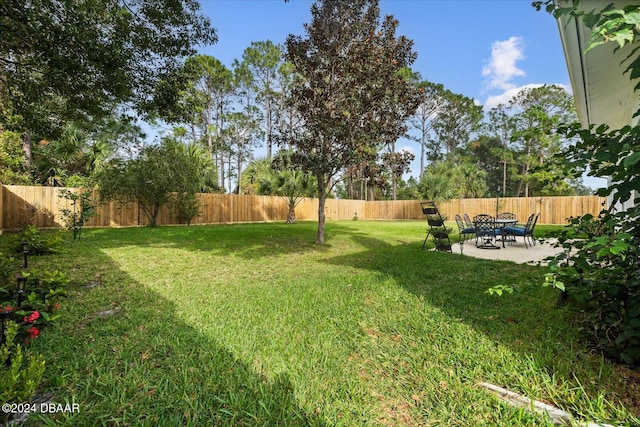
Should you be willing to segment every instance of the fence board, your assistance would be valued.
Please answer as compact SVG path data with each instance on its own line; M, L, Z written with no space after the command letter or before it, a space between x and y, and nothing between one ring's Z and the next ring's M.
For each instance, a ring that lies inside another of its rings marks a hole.
M438 203L439 209L449 220L453 220L455 214L468 213L471 217L483 213L495 215L496 209L500 212L514 212L522 222L532 213L541 213L540 224L565 224L567 218L588 213L597 215L606 204L606 198L594 196L542 197L484 199L459 199ZM59 196L62 188L51 187L1 186L0 197L0 230L20 228L27 224L33 224L39 227L60 227L64 225L60 210L64 207L71 208L70 202ZM282 221L286 219L288 208L286 203L281 197L220 194L199 194L200 212L192 220L192 224L247 222ZM417 200L389 201L372 201L327 199L325 207L325 215L328 220L363 219L385 220L418 219L424 218ZM87 226L113 227L147 225L149 221L137 203L120 204L115 201L98 205L95 216L90 219ZM318 220L318 199L304 198L295 209L298 220ZM167 207L162 207L158 219L158 225L177 224L176 214Z

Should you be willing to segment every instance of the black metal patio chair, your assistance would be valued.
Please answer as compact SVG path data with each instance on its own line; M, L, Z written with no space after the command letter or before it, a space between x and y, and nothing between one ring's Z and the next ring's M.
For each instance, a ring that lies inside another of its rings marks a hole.
M504 231L507 236L513 236L515 242L515 237L520 235L523 239L526 249L530 246L535 246L536 243L533 235L540 213L536 214L531 214L528 218L527 223L523 226L510 226L504 227ZM527 239L529 239L529 245L527 245Z
M471 220L468 214L464 213L466 214L463 214L464 219L465 223L465 227L468 228L474 228L473 222Z
M500 249L494 243L496 235L496 228L495 217L485 214L475 215L473 219L473 223L476 233L476 247L484 249ZM480 245L478 245L478 238L480 241Z
M499 234L501 234L502 239L507 242L515 242L515 236L511 236L504 233L504 226L512 226L516 224L517 220L517 215L511 212L502 212L497 215L496 220L509 220L513 221L513 224L508 224L501 227L497 229Z
M475 229L472 225L471 227L465 225L461 216L457 214L456 213L455 218L461 239L461 243L471 238L466 236L473 236L477 233Z
M465 241L471 239L475 234L475 229L473 226L469 227L466 227L464 222L460 215L456 214L455 217L456 223L458 227L460 239L459 242L460 252L462 255Z

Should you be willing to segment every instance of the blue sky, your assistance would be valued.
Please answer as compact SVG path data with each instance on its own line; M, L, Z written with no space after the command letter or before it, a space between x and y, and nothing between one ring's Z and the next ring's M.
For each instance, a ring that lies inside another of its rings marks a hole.
M559 84L570 90L570 84L556 22L551 15L533 8L530 0L380 0L381 15L392 14L399 20L398 33L413 40L418 57L412 68L420 73L424 79L444 85L447 89L475 99L488 110L500 102L505 102L521 88L528 85ZM201 53L212 55L230 67L234 59L240 59L244 50L253 41L271 40L275 43L283 43L289 34L304 35L303 24L310 21L311 0L291 0L287 3L282 0L201 0L202 11L210 18L219 38L218 43L201 49ZM418 155L419 148L408 141L400 141L396 146L405 147ZM418 176L418 158L412 168L412 175Z

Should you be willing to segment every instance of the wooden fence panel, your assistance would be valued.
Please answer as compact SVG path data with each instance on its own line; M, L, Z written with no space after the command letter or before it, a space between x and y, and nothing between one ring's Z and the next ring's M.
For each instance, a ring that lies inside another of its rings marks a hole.
M543 197L484 199L460 199L437 203L438 208L449 220L453 220L455 214L467 214L472 217L483 212L493 215L497 212L514 212L522 222L532 213L541 213L540 224L565 224L567 218L588 213L596 215L605 207L606 198L591 196ZM62 188L48 187L0 186L0 229L16 229L30 223L40 227L60 227L65 225L60 210L64 207L71 208L70 201L60 197ZM220 194L199 194L200 211L192 220L192 224L279 221L286 220L288 208L286 203L281 197ZM422 219L423 215L418 201L409 200L397 201L372 201L327 199L325 207L325 216L329 220L370 219L381 220ZM137 203L120 204L116 201L97 205L95 216L90 219L88 226L112 227L145 225L149 222L144 212ZM296 208L297 220L318 220L318 199L304 198ZM164 206L159 213L158 225L178 224L175 212Z

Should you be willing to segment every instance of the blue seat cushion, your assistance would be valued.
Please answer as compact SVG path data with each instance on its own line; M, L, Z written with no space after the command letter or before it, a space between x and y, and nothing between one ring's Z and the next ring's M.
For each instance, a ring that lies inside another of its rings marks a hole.
M474 228L465 228L460 232L463 234L471 234L476 233L476 229Z
M526 233L526 229L521 227L506 227L504 228L505 234L509 234L519 236L524 236Z

